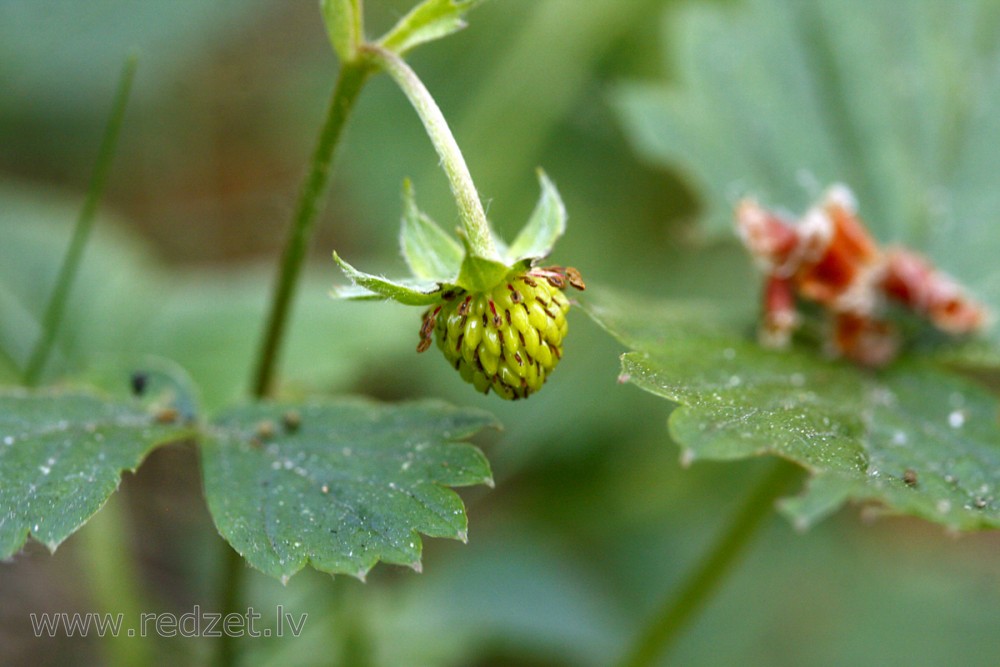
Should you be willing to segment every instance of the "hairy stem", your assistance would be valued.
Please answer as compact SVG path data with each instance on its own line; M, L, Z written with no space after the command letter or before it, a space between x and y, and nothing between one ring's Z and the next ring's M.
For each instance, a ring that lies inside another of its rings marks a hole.
M252 395L257 398L263 398L271 392L281 345L314 225L330 182L330 170L336 148L347 120L361 90L372 69L363 59L343 63L311 161L307 176L301 187L281 258L265 332L260 346L252 384Z
M414 72L399 55L376 44L365 44L361 50L391 76L407 97L420 118L431 141L437 151L459 209L460 217L468 244L473 254L486 259L495 260L499 258L482 204L461 151L441 111L426 88Z
M40 336L31 353L23 374L23 383L28 386L36 385L50 356L57 333L62 321L70 292L92 228L96 209L105 188L120 134L137 64L137 57L133 55L128 58L123 66L110 115L105 128L96 163L84 203L77 219L69 246L61 266L52 292L42 318Z
M798 478L800 471L797 467L784 461L776 461L760 483L746 499L733 517L727 529L719 537L707 554L682 583L679 589L667 599L633 643L625 657L619 663L619 667L647 667L655 664L673 645L684 627L709 599L717 587L772 512L775 502L786 490L792 481Z

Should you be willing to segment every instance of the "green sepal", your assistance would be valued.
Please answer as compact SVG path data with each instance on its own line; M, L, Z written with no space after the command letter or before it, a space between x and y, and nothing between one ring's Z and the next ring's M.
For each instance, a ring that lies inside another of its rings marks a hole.
M362 14L359 0L320 0L320 7L331 43L341 60L345 62L353 60L363 39L362 22Z
M428 216L417 208L412 184L407 178L403 186L403 197L404 209L400 237L402 254L413 274L417 278L441 282L454 279L459 272L462 263L463 253L462 246L452 237L445 232Z
M512 269L502 262L481 257L474 255L467 247L465 256L462 262L456 285L471 292L482 292L489 291L505 279Z
M528 271L537 264L538 258L526 258L514 262L511 266L511 273L524 273Z
M405 305L427 305L441 301L441 283L422 281L395 281L359 271L342 259L334 252L333 257L344 273L354 284L353 288L335 288L332 294L335 298L359 300L368 300L389 299Z
M425 0L410 11L388 32L379 41L380 45L401 55L418 45L445 37L467 27L463 15L483 0Z
M505 253L511 263L526 259L534 259L544 257L550 253L556 242L565 232L567 214L566 209L555 186L542 169L537 170L541 191L541 195L528 221Z

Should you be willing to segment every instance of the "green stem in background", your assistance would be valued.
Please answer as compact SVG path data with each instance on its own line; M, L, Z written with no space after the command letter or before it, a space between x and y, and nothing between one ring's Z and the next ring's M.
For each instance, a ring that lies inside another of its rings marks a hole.
M63 317L70 292L91 231L97 206L105 188L123 123L124 115L131 90L138 59L133 55L128 58L123 66L111 113L105 129L96 164L83 206L77 219L71 240L41 322L41 332L23 373L23 383L29 387L36 385L51 353L54 342Z
M230 614L243 614L246 610L240 608L242 598L243 580L247 566L241 555L224 541L222 545L224 559L219 604L223 619ZM237 664L236 637L228 633L222 633L218 640L218 649L215 662L219 667L231 667Z
M343 63L312 158L308 174L301 188L284 247L265 331L258 354L252 389L253 397L260 398L267 396L271 391L280 348L316 218L329 185L332 160L343 129L360 92L372 69L363 59Z
M339 660L337 664L354 667L374 667L378 664L375 643L370 631L370 621L366 614L370 606L365 607L363 597L366 593L363 583L340 576L334 587L335 610L330 628L332 635L339 638Z
M390 75L408 98L421 120L439 156L458 206L465 235L473 255L486 259L500 261L482 204L461 151L441 111L426 88L411 68L395 53L376 44L366 44L360 49Z
M800 474L800 468L781 460L775 462L764 478L735 514L726 530L720 536L701 563L666 601L635 641L626 656L619 663L619 667L648 667L655 664L673 645L684 627L708 600L727 573L772 512L776 501Z
M71 240L41 322L41 334L32 351L22 377L25 386L34 386L38 381L50 356L54 342L63 318L68 298L93 226L97 206L104 191L121 132L138 62L137 56L131 55L124 63L86 197L76 222ZM138 619L141 612L150 607L141 600L138 574L128 545L126 521L119 496L113 496L81 533L82 544L81 555L90 592L100 610L108 614L121 614L124 619ZM143 639L129 636L123 631L105 640L103 645L109 665L141 667L152 664L155 656L154 645Z
M80 532L82 565L87 573L85 580L99 612L111 615L121 614L125 622L122 631L106 637L100 642L108 664L118 667L139 667L155 664L157 643L153 640L138 636L138 627L129 628L129 623L137 623L142 613L152 609L151 605L145 603L141 593L142 587L135 584L139 579L128 538L127 518L120 493L112 496L106 505L88 522L85 530ZM127 629L136 629L136 636L128 636Z

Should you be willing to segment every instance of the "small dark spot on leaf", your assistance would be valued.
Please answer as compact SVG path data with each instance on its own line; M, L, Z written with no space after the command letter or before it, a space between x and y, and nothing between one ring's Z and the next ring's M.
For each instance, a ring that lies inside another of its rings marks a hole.
M130 377L130 384L133 395L138 396L142 396L147 388L149 376L145 371L134 371Z
M915 470L909 468L904 471L903 476L903 480L906 485L912 487L916 486L918 482L918 476Z

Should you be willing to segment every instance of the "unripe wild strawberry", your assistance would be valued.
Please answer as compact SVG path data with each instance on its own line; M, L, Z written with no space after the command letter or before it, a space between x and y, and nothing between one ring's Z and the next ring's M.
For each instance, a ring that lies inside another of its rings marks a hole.
M433 336L444 355L465 381L486 394L492 389L501 398L511 400L525 398L540 389L561 358L563 341L569 329L565 316L570 304L563 292L567 285L583 290L584 284L578 272L570 267L549 267L511 273L504 281L489 291L474 293L459 289L446 292L442 295L444 302L427 310L424 315L418 352L428 350Z
M410 183L404 183L404 212L400 237L402 251L413 276L399 281L359 271L334 253L334 259L355 286L335 289L335 297L355 299L390 299L402 304L425 308L416 352L426 352L435 341L449 363L479 392L495 394L506 400L526 398L541 388L560 361L568 328L566 316L570 303L564 292L569 286L582 291L586 287L576 268L538 265L565 230L566 210L553 183L539 170L541 197L526 224L510 244L500 242L490 229L474 191L456 199L463 216L458 243L417 207ZM457 194L462 183L452 183Z
M357 270L334 253L334 258L355 287L335 290L336 297L359 299L390 299L406 305L426 307L417 352L426 351L435 339L449 361L475 389L487 393L491 389L504 399L524 398L540 389L560 359L567 328L565 316L570 304L562 292L568 284L580 290L585 287L576 269L559 267L537 268L537 262L550 254L556 241L565 231L567 211L553 183L538 169L541 195L532 213L511 244L501 243L493 232L460 149L434 99L399 54L374 43L365 50L365 56L389 75L408 97L435 148L449 183L461 221L458 243L417 207L411 184L405 180L403 190L404 209L399 244L413 277L396 281Z

